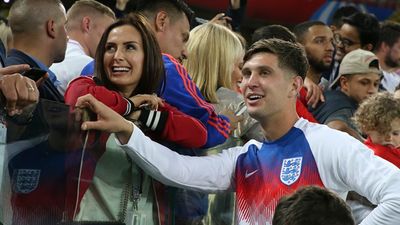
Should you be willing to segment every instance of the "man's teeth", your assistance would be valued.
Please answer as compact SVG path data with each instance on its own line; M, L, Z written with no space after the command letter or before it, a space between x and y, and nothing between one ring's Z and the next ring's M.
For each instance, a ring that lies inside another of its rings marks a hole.
M129 68L125 67L113 67L112 70L114 72L128 72L129 70Z
M252 100L260 99L263 97L259 95L252 95L248 97L251 101Z

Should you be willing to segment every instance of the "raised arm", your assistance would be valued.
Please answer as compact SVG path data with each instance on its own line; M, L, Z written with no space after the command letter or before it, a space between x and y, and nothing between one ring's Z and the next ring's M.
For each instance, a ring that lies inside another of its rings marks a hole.
M208 191L212 191L225 190L229 188L234 175L237 157L245 151L246 147L239 147L227 150L220 154L212 156L198 157L183 156L157 143L152 141L147 137L135 126L130 122L126 120L117 113L110 109L90 95L81 96L77 101L76 106L79 109L87 108L97 114L97 121L87 121L82 124L82 129L87 130L92 129L115 133L119 141L130 157L148 173L155 178L168 185L183 187L199 190ZM76 120L81 120L78 112Z
M90 77L79 77L71 81L66 91L64 96L66 104L73 106L75 105L78 98L83 95L90 94L103 103L121 115L128 115L132 109L132 105L130 101L122 96L121 94L115 91L112 91L103 86L97 85L94 80Z

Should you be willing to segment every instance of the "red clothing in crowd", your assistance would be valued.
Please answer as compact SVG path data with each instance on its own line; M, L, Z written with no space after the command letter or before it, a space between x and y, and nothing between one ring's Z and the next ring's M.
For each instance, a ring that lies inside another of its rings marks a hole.
M303 87L300 91L300 96L297 98L296 103L296 110L298 115L308 120L308 121L318 123L317 121L312 114L308 111L307 106L307 102L306 98L307 94L307 90Z
M164 121L160 120L158 124L154 124L154 127L160 127L164 129L154 129L155 132L160 131L158 138L172 142L183 147L192 148L199 148L205 144L207 136L205 128L198 120L183 113L174 107L165 102L164 101L164 106L158 108L159 111L167 113ZM109 90L106 87L97 85L92 78L86 77L79 77L70 83L64 97L67 104L74 106L78 97L88 94L92 95L97 99L121 115L125 115L130 113L129 105L129 101L117 92ZM162 122L166 124L160 124ZM192 132L187 132L189 130Z
M163 107L158 107L158 111L148 110L142 110L139 120L143 126L149 130L149 135L156 140L161 140L170 142L186 148L199 148L205 144L207 140L207 133L205 127L200 121L181 112L165 102ZM107 89L106 87L97 85L92 77L79 77L70 82L64 97L66 104L70 105L73 110L78 98L87 94L91 94L97 99L121 115L129 115L133 110L132 103L117 92ZM80 181L80 189L78 202L80 202L84 194L89 187L94 175L96 163L103 153L104 153L109 134L102 132L100 135L95 132L89 136L88 143L98 143L95 148L85 154L90 155L94 155L94 157L89 157L93 160L85 160L83 164L83 170ZM73 207L75 203L76 192L74 188L68 188L67 198L69 202L66 205L70 219L72 217ZM71 180L72 187L77 187ZM77 173L77 171L72 171L71 174Z
M366 145L371 149L374 151L375 155L376 155L392 163L398 167L399 169L400 167L400 149L391 148L386 146L381 145L372 143L372 142L369 136L368 139L363 143Z

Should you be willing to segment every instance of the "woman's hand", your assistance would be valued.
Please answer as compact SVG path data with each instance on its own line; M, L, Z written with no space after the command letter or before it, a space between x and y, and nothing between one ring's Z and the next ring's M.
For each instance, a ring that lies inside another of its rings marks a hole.
M157 110L159 106L164 106L163 101L163 100L156 95L155 94L151 95L147 94L139 94L129 98L134 104L136 108L139 108L146 107L149 109L153 110Z
M133 131L133 127L131 123L125 119L120 115L96 99L92 95L88 94L78 98L75 106L76 108L75 120L83 122L81 126L81 130L98 130L107 132L111 133L115 133L121 144L126 144L128 141ZM97 115L97 121L82 121L85 118L82 118L84 110L89 110Z

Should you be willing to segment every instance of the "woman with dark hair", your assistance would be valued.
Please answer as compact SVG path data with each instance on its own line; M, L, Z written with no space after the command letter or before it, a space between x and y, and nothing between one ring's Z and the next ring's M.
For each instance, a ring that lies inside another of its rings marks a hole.
M86 94L90 94L118 113L133 121L149 132L150 136L156 140L165 141L187 148L198 148L205 144L207 136L205 128L199 121L182 113L153 94L158 88L162 88L164 69L161 52L151 28L145 18L137 14L133 14L116 22L106 29L98 46L95 59L95 72L94 77L79 77L70 83L65 94L65 102L72 106L76 103L77 98ZM116 143L114 138L105 134L101 134L100 140L105 145L103 150L96 149L96 152L102 151L97 158L89 184L82 184L78 194L80 205L74 209L73 219L83 221L120 221L130 225L133 220L138 221L142 224L156 224L153 214L153 189L150 180Z

